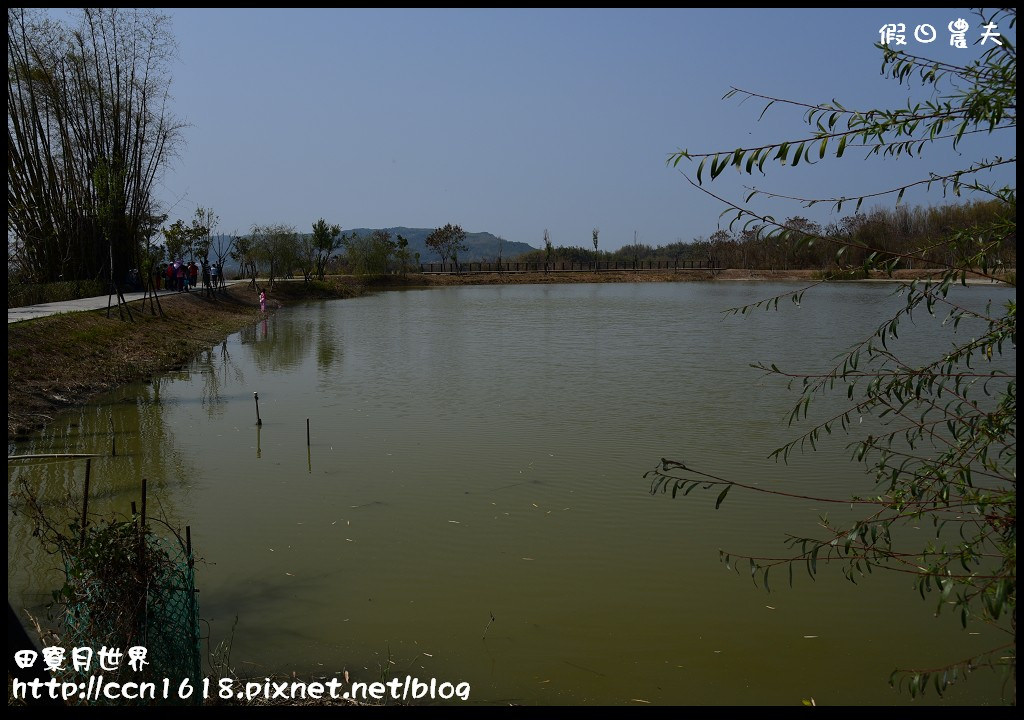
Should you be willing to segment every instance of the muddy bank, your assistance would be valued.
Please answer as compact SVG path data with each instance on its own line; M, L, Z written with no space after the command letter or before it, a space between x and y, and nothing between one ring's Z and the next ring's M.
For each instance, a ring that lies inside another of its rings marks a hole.
M108 320L106 310L61 314L8 325L8 440L25 434L51 420L54 412L85 403L112 388L186 365L195 355L260 317L258 295L250 285L232 286L214 300L198 292L160 296L163 316L152 314L148 303L144 309L140 301L130 303L134 321L120 320L115 309ZM268 312L291 303L312 299L352 297L366 292L363 285L350 278L307 286L300 282L278 283L268 295Z

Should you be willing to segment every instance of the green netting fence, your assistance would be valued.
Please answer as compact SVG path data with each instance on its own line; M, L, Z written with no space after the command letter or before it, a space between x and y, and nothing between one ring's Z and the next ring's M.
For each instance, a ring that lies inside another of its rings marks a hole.
M66 585L63 591L66 607L64 640L68 649L88 647L94 651L91 670L73 672L75 682L88 682L89 676L102 673L105 680L113 682L153 682L157 685L156 700L143 696L136 700L87 700L92 704L200 704L203 696L198 690L202 679L198 603L191 550L179 537L163 538L148 529L140 535L136 523L116 523L92 531L80 554L65 561ZM115 671L103 671L98 666L99 651L105 647L121 649L120 663ZM129 650L132 646L146 648L145 665L133 668L129 662ZM195 691L185 701L179 697L177 689L186 678ZM165 678L172 691L164 698Z

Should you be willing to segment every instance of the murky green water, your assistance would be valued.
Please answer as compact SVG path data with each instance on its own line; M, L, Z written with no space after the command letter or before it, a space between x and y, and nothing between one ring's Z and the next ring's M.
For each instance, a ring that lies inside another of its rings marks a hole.
M886 685L894 666L934 666L998 644L980 625L963 630L952 616L932 618L933 600L921 601L907 576L874 575L852 586L836 567L812 581L799 573L791 590L780 573L770 594L723 567L717 550L779 556L785 533L812 532L819 514L835 509L734 491L716 512L714 493L696 491L686 498L652 497L643 474L666 456L729 478L818 495L848 496L871 487L840 438L784 467L764 458L796 432L783 421L797 396L748 366L759 359L795 369L820 369L850 342L871 333L880 307L900 305L889 285L833 285L778 313L724 318L722 310L796 286L720 283L470 287L403 292L290 308L212 348L188 370L117 391L80 412L62 416L29 442L9 446L12 452L109 452L112 421L119 455L93 462L93 508L126 513L143 476L150 481L150 513L190 527L202 563L197 574L201 609L215 644L229 634L237 614L232 663L244 674L298 670L299 676L349 670L356 679L379 680L382 671L472 683L473 701L500 703L796 704L813 696L818 704L889 704L910 702ZM40 612L60 576L9 509L9 597ZM55 508L64 493L79 497L85 465L62 461L9 469L9 489L26 477ZM949 703L999 702L999 679L980 672L948 694ZM912 354L945 345L936 321L922 320L906 351ZM969 303L1013 298L1013 292L976 288L961 292ZM256 428L253 391L259 392L263 428Z

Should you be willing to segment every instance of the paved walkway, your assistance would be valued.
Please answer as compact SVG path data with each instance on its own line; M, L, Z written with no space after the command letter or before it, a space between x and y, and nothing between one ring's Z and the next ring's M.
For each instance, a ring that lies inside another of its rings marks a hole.
M108 302L108 294L95 297L26 306L8 309L8 324L12 323L62 313L106 309ZM143 292L123 293L126 301L140 300L144 296ZM178 294L176 290L159 290L158 294L162 296ZM239 283L250 282L246 280L229 280L226 284L230 286ZM117 298L110 298L112 312L116 311ZM203 292L202 287L191 292Z

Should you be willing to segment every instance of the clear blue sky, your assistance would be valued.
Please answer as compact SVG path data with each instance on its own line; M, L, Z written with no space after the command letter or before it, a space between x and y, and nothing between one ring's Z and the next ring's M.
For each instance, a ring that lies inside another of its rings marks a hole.
M182 149L156 190L171 218L190 217L199 204L220 214L219 232L246 232L252 224L286 223L306 232L319 216L344 227L435 227L449 222L539 246L546 227L555 245L590 245L592 227L600 227L601 249L613 250L634 239L654 245L710 235L723 207L694 189L664 161L674 149L716 150L806 135L799 112L776 106L758 123L763 103L720 99L731 86L811 103L836 99L855 109L906 103L908 90L880 76L879 27L892 21L907 24L908 51L961 64L980 54L978 16L965 9L507 10L266 10L168 9L180 54L172 69L175 113L187 123ZM774 168L765 179L727 173L711 189L739 201L745 184L800 195L849 195L956 168L975 155L1015 155L1015 132L975 139L964 142L961 158L943 150L919 160L864 160L856 154L808 168ZM971 23L966 51L949 47L947 24L961 16ZM759 206L781 218L799 213L827 221L826 209L807 211L791 205ZM938 40L927 46L913 40L913 27L925 21L938 29ZM908 202L943 203L940 192L907 194Z

